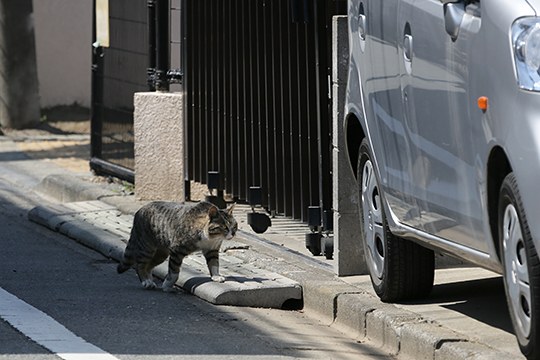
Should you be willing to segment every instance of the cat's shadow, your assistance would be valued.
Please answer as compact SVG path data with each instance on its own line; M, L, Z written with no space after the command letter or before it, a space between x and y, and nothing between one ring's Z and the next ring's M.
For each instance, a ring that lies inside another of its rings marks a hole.
M262 283L266 281L270 281L272 279L267 278L255 277L233 276L229 277L226 277L226 281L228 281L240 283L244 283L253 282Z

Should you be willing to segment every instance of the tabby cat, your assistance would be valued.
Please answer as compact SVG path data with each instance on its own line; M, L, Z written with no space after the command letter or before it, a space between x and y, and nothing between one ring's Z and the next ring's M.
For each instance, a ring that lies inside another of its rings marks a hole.
M165 261L169 255L168 274L162 285L163 291L171 291L179 276L180 268L184 257L200 249L206 260L212 280L218 282L224 282L225 278L219 274L219 250L223 240L232 238L237 230L237 223L232 214L234 205L225 210L221 210L211 203L201 202L194 205L187 205L174 202L155 201L143 206L135 215L130 237L121 262L117 268L117 273L122 273L134 266L144 289L152 289L156 287L152 274L153 268Z

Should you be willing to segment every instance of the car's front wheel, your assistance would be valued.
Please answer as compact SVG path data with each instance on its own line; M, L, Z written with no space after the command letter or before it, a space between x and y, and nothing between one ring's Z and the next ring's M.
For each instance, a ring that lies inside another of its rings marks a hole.
M376 293L383 301L392 302L409 299L425 297L432 289L434 277L434 252L415 243L393 235L389 230L382 203L382 197L378 179L375 169L370 146L365 138L360 147L357 174L360 196L359 208L360 214L364 252L372 283Z
M501 258L504 270L504 280L506 296L513 327L522 353L529 359L540 359L540 334L537 323L540 310L540 263L538 255L534 246L514 173L509 173L501 184L498 212L499 210L499 237L501 252Z

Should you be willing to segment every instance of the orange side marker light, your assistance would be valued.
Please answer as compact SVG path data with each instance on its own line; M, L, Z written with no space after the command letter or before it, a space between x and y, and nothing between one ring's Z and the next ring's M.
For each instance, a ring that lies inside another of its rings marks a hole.
M477 101L477 104L480 110L481 110L484 112L486 112L488 108L488 98L485 96L480 96Z

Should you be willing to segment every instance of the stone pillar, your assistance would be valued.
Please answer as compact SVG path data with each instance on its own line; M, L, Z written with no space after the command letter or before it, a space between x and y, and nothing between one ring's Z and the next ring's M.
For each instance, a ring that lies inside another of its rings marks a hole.
M334 185L333 198L334 220L334 243L335 273L340 276L367 274L367 268L365 263L359 221L357 183L350 166L345 147L345 139L343 126L344 120L344 108L346 93L349 54L347 16L334 16L332 24L332 70L333 126L333 179Z
M145 93L135 93L134 100L135 172L135 197L139 200L161 200L185 202L184 134L184 97L182 93L143 92Z

